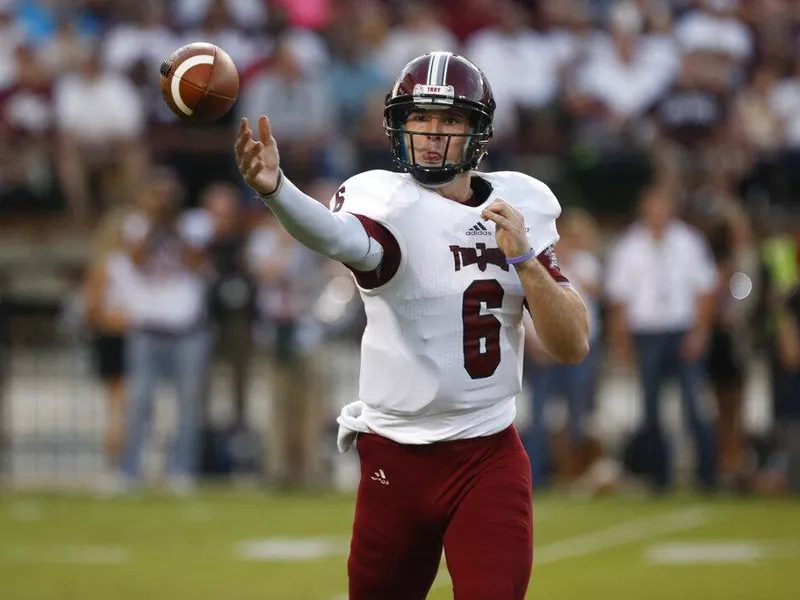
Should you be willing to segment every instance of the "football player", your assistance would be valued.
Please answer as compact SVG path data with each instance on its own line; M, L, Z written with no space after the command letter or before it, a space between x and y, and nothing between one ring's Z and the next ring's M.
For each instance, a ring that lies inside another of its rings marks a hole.
M280 169L278 148L265 115L258 119L259 140L243 119L235 144L240 173L293 236L310 248L345 264L352 272L362 295L368 321L362 339L359 399L341 410L338 443L341 452L356 444L361 468L348 569L351 600L415 600L425 598L434 580L444 550L457 600L523 600L528 586L533 556L530 464L514 427L515 397L521 389L524 309L529 311L541 341L557 361L578 364L588 353L587 309L560 272L553 251L560 205L546 184L518 172L475 173L491 139L495 100L485 75L466 58L447 52L433 52L417 58L404 67L385 100L384 121L394 159L401 172L369 171L346 180L332 198L329 210L296 188Z

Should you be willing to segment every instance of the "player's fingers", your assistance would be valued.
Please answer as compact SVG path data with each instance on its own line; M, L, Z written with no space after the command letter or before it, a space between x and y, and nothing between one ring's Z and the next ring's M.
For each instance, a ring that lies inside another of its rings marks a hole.
M512 227L512 225L508 219L504 216L494 211L490 211L488 207L482 212L482 217L487 220L493 221L499 228L510 230Z
M512 207L503 200L496 200L486 207L486 211L487 210L509 217L515 214L513 207Z
M497 214L504 216L512 224L522 229L524 222L524 218L520 212L512 206L502 201L497 201L487 206L485 210Z
M260 159L255 159L249 166L245 173L245 181L252 182L256 180L257 176L261 173L264 168L264 162Z
M240 125L237 131L236 141L236 145L237 149L240 144L242 139L247 139L248 137L249 123L247 118L243 117L240 122Z
M270 141L272 137L271 130L271 126L268 119L265 115L261 115L259 119L259 128L260 138L261 142L265 145Z
M254 143L252 139L251 132L248 128L242 132L240 132L235 145L235 153L238 161L241 161L241 158L248 147L248 144Z
M491 220L500 225L506 229L510 229L513 225L515 220L511 214L499 207L487 207L483 212L483 217Z
M260 142L251 142L251 145L246 149L242 155L241 163L247 168L258 156L263 149L263 144Z
M246 158L248 151L252 149L253 146L255 146L255 142L251 140L245 140L241 145L237 144L237 149L236 156L237 164L241 170L247 167L248 162Z

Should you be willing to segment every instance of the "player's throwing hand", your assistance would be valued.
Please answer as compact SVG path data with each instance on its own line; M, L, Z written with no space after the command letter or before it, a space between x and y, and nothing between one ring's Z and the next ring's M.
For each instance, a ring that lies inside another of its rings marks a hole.
M496 225L496 242L507 258L520 256L525 254L530 250L530 246L523 215L516 209L499 198L484 209L481 216L485 219L493 221Z
M252 131L246 118L242 119L238 132L235 147L235 151L238 168L246 183L258 193L265 196L272 194L277 189L279 176L279 155L276 141L272 135L269 121L263 114L258 121L258 125L260 141L254 140Z

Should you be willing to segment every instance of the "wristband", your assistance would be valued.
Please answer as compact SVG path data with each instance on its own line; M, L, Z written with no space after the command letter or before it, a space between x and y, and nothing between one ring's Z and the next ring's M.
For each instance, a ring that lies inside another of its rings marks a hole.
M283 179L284 179L282 170L279 170L278 175L277 184L276 182L276 187L270 194L266 195L258 194L259 198L263 200L269 200L277 196L281 189L283 185Z
M506 258L506 263L510 265L515 265L526 261L537 256L535 251L532 247L528 252L522 255L514 257Z

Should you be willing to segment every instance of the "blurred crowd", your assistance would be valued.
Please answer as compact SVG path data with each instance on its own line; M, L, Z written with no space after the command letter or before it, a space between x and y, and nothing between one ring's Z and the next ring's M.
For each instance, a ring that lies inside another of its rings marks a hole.
M323 436L335 417L320 386L320 351L326 340L355 338L362 319L355 288L343 266L324 259L296 242L266 211L254 218L243 210L238 187L225 180L213 183L201 191L199 207L185 209L185 189L172 168L160 167L149 170L133 206L109 213L98 228L91 264L84 282L80 305L84 323L91 336L98 374L105 384L108 401L107 454L116 472L109 482L114 486L132 486L139 480L144 446L150 432L156 384L165 377L172 384L177 400L177 427L166 467L168 485L179 491L192 489L200 472L231 472L235 445L256 445L255 451L239 452L243 468L253 470L269 455L269 482L277 486L306 487L325 482ZM269 451L261 453L259 435L253 432L248 407L253 360L267 364L270 397L273 401ZM211 373L214 366L224 366L224 396L230 404L230 420L217 430L210 429ZM320 199L326 202L332 190L319 188Z
M65 215L71 228L96 231L96 242L84 286L84 310L109 398L108 456L128 481L137 479L155 381L164 371L175 383L181 417L169 470L176 489L190 488L203 460L203 417L210 360L230 364L236 430L246 429L247 379L256 346L267 347L281 456L271 480L294 486L320 480L323 432L329 420L320 407L323 393L313 371L327 339L357 339L361 317L347 273L292 242L238 178L231 151L234 122L268 113L288 176L324 204L342 180L361 170L392 167L382 123L382 99L405 62L430 50L456 50L485 70L496 96L495 136L483 168L522 170L549 183L565 207L557 253L564 270L591 308L595 351L579 368L553 366L529 326L526 380L530 387L532 424L524 433L537 485L580 482L609 454L590 429L602 365L615 364L642 382L643 423L613 456L626 472L642 475L658 490L671 488L674 452L660 424L661 385L673 375L679 378L687 426L695 442L698 484L707 489L800 489L800 342L797 287L800 278L800 2L794 0L63 0L0 0L0 214ZM204 126L179 122L160 98L157 67L176 48L191 41L214 42L229 53L240 71L241 95L229 116ZM743 427L742 404L752 358L764 355L770 366L772 429L764 440L752 441ZM565 395L570 414L564 429L548 427L544 404ZM708 385L716 401L710 410L703 399Z

